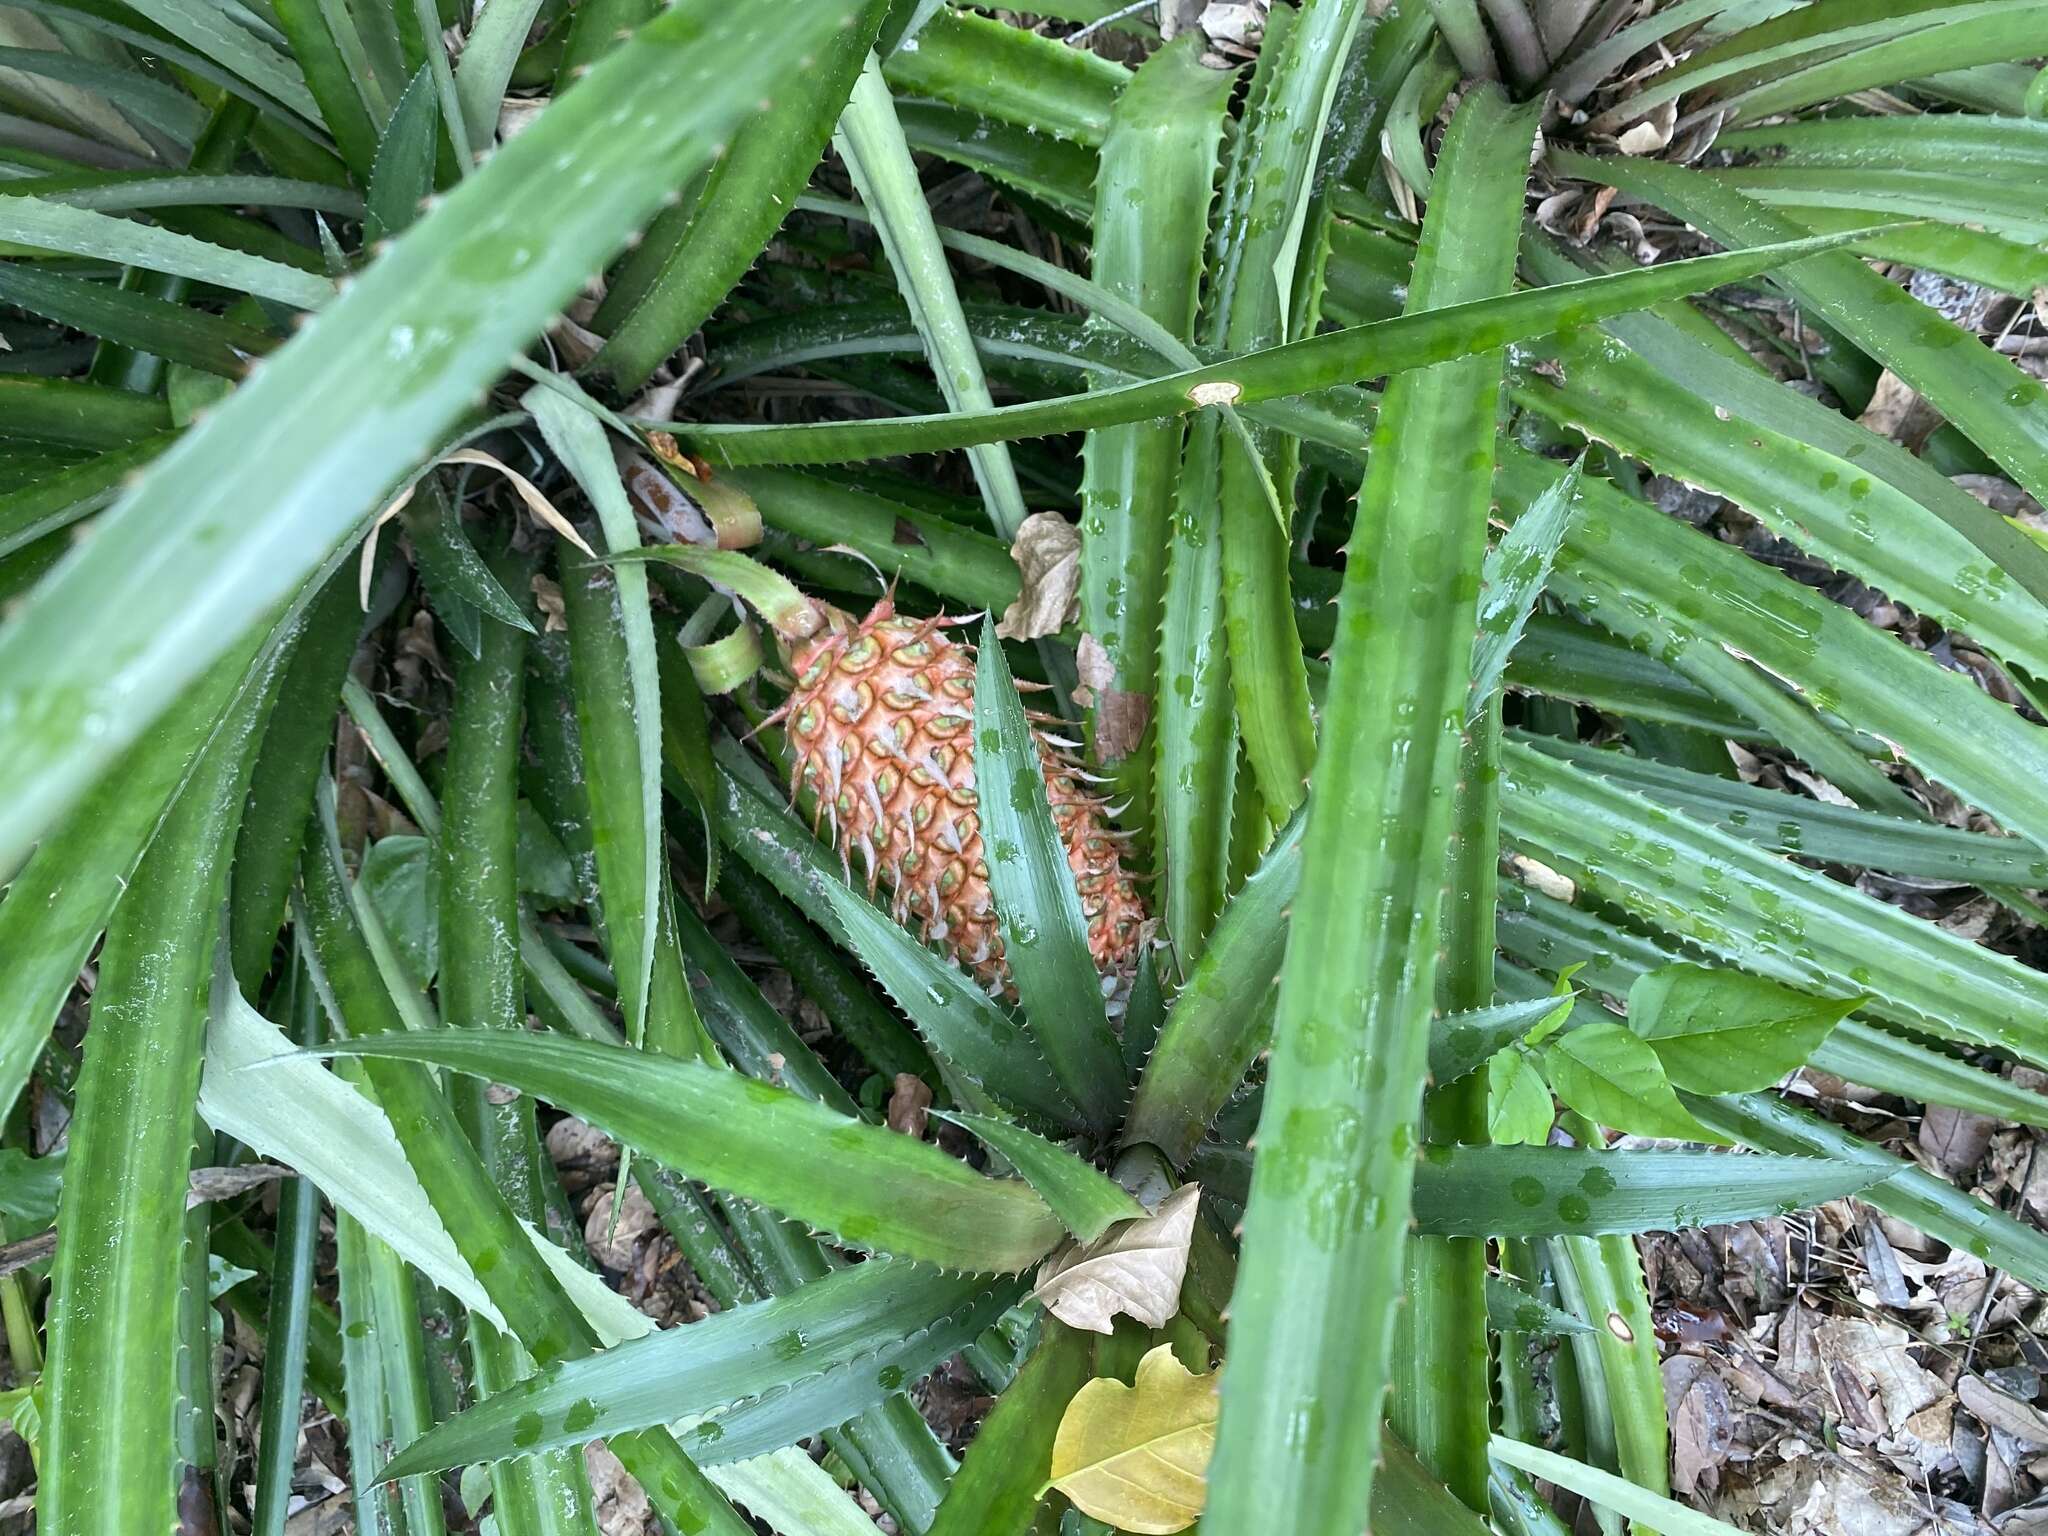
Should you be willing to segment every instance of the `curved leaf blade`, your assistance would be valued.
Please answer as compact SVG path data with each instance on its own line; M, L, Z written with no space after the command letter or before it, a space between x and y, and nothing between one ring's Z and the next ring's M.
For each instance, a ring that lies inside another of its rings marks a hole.
M1019 1181L984 1178L934 1148L723 1068L579 1040L525 1035L484 1040L460 1030L438 1030L326 1047L328 1053L426 1061L528 1091L598 1126L623 1143L698 1181L755 1200L832 1232L852 1246L978 1273L1019 1270L1045 1255L1063 1230L1039 1196Z

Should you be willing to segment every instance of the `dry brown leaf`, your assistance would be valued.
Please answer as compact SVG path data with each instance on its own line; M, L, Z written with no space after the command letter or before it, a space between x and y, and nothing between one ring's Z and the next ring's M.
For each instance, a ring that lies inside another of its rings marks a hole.
M1997 1122L1985 1116L1942 1105L1928 1104L1925 1109L1917 1138L1920 1149L1930 1157L1942 1171L1953 1177L1974 1171L1988 1150Z
M1887 369L1881 374L1869 404L1858 419L1860 425L1880 436L1894 439L1911 451L1917 451L1943 418L1911 386Z
M1986 1427L2002 1431L2026 1445L2048 1448L2048 1417L2037 1408L1995 1388L1981 1376L1972 1374L1961 1377L1957 1386L1957 1395L1962 1405Z
M548 96L525 98L507 96L500 105L497 129L500 142L507 142L526 130L553 99Z
M1678 102L1675 97L1652 109L1648 115L1618 135L1617 144L1624 155L1639 156L1654 154L1664 149L1671 143L1676 127Z
M276 1164L258 1162L228 1167L205 1167L191 1169L186 1203L188 1209L207 1202L230 1199L266 1183L293 1176L293 1170Z
M1831 1318L1819 1326L1816 1339L1821 1353L1834 1369L1838 1386L1847 1378L1874 1391L1884 1429L1896 1431L1916 1414L1948 1395L1941 1381L1919 1365L1907 1348L1911 1337L1900 1327L1852 1318ZM1844 1413L1854 1412L1857 1405L1843 1402Z
M417 481L400 491L377 515L365 538L359 562L358 583L359 609L368 612L373 567L380 531L383 525L401 513L409 504L416 493Z
M1057 513L1043 512L1029 515L1020 526L1010 551L1022 574L1020 597L1006 609L995 630L1001 638L1027 641L1055 634L1072 619L1076 607L1080 572L1080 543L1078 529Z
M1152 700L1147 693L1113 688L1115 673L1105 649L1092 633L1082 634L1075 654L1080 685L1072 693L1076 702L1095 711L1095 742L1098 759L1106 764L1116 763L1138 748L1150 719Z
M1665 1360L1662 1367L1671 1429L1673 1487L1677 1497L1691 1497L1717 1486L1719 1473L1734 1447L1734 1409L1726 1386L1711 1361L1696 1355L1676 1355Z
M535 572L531 578L531 588L538 608L544 618L543 633L565 632L567 628L564 597L560 586L543 573Z
M611 1184L598 1185L588 1206L584 1230L585 1243L598 1263L609 1269L624 1271L632 1268L642 1243L659 1230L659 1220L638 1183L628 1185L623 1201L617 1201L617 1218L614 1224L615 1191Z
M1518 882L1552 898L1569 904L1575 900L1577 889L1575 882L1555 869L1519 853L1509 854L1506 861L1508 871Z
M1176 1314L1199 1200L1199 1184L1189 1183L1166 1197L1151 1216L1122 1223L1088 1246L1070 1240L1044 1261L1032 1296L1072 1327L1109 1334L1118 1315L1128 1315L1149 1327L1162 1327Z
M914 1139L922 1139L928 1124L928 1110L933 1101L932 1089L916 1074L898 1073L895 1077L893 1087L886 1111L886 1123L889 1129L909 1135Z
M522 501L539 520L594 561L598 556L571 524L530 480L490 454L474 448L462 448L447 454L441 462L469 464L494 470L508 480Z

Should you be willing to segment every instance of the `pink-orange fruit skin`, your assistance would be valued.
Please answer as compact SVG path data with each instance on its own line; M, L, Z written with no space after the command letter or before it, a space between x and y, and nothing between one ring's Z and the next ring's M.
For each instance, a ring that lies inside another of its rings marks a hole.
M888 891L895 918L946 949L993 992L1009 986L979 823L973 744L975 651L947 633L958 621L900 616L886 598L857 624L835 623L795 648L789 659L798 681L779 716L787 728L793 765L792 792L809 789L844 858ZM1053 816L1080 896L1092 956L1103 975L1125 979L1132 969L1147 926L1143 906L1121 860L1100 799L1087 793L1072 760L1041 731L1034 730Z

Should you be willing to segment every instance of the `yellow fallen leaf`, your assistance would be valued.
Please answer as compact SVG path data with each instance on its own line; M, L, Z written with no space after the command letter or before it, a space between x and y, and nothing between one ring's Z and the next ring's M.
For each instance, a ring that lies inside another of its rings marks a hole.
M1206 1498L1206 1469L1213 1452L1218 1411L1217 1374L1195 1376L1180 1363L1169 1344L1150 1350L1139 1364L1133 1387L1107 1377L1088 1382L1068 1404L1056 1434L1048 1486L1058 1488L1082 1513L1138 1536L1161 1536L1186 1529L1200 1517Z

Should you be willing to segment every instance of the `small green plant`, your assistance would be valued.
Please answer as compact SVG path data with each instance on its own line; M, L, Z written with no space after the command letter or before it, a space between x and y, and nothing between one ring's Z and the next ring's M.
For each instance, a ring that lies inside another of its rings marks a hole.
M1255 40L1160 35L1161 8L1063 0L1036 26L939 0L118 3L41 0L0 38L0 998L0 1312L11 1370L0 1404L35 1451L40 1531L285 1530L308 1397L343 1423L356 1529L385 1536L594 1531L586 1443L602 1439L675 1530L820 1536L872 1528L854 1486L907 1533L1079 1530L1558 1532L1535 1480L1674 1534L1727 1529L1672 1501L1657 1342L1634 1233L1768 1216L1850 1195L2039 1289L2048 1285L2042 1233L1771 1090L1805 1066L1917 1102L2048 1124L2002 1064L2048 1065L2048 977L1842 879L1862 870L1946 882L2033 924L2048 880L2048 549L1957 479L2048 497L2048 392L1922 295L2029 300L2047 285L2039 0L1703 0L1621 7L1578 0L1275 0ZM605 1131L637 1188L715 1312L659 1331L596 1270L542 1136L565 1113ZM214 1343L226 1312L263 1339L258 1433L223 1434ZM994 1403L957 1462L910 1392L956 1355ZM1773 565L1785 545L1917 616L1910 643ZM1780 542L1764 561L1652 499L1678 482L1724 497ZM1914 451L1874 428L1904 391L1941 416ZM829 1027L800 1029L747 965L768 955ZM1729 743L1820 788L1796 795L1733 775Z

